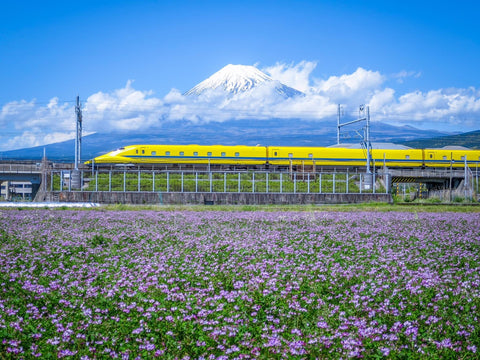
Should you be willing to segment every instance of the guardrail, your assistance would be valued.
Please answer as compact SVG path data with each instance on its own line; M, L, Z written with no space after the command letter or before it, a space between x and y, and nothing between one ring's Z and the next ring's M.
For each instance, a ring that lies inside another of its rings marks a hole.
M376 186L376 179L385 174L373 174L338 172L334 173L318 172L314 173L294 172L267 172L263 171L235 172L220 171L216 172L198 171L194 172L182 171L151 171L139 170L135 171L119 170L98 170L92 171L76 170L49 170L47 177L47 183L43 185L46 191L120 192L160 192L167 193L171 192L246 193L340 193L387 193L388 189Z
M432 178L447 178L451 176L456 177L464 177L465 169L452 169L448 168L442 169L394 169L390 168L389 173L393 176L403 177Z
M18 173L23 172L34 173L38 173L42 171L41 163L37 163L39 164L0 164L0 172Z

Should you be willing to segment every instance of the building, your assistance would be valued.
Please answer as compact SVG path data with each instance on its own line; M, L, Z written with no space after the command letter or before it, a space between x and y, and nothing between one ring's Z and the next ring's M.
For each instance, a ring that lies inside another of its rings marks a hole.
M0 186L0 195L3 199L8 200L32 200L32 183L24 181L3 181Z

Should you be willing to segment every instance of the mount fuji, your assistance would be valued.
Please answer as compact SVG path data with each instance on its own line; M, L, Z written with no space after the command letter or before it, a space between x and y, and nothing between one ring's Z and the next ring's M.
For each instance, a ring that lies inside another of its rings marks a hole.
M180 117L174 121L160 121L157 125L134 131L115 131L91 134L82 139L83 160L92 158L122 146L136 144L194 144L205 145L218 144L229 145L306 146L328 146L336 143L336 116L316 121L298 118L280 118L273 116L260 119L253 116L235 116L241 113L239 105L264 106L268 107L270 103L279 104L293 102L296 98L300 100L307 95L272 78L253 66L237 65L229 64L185 93L182 100L187 105L191 104L193 111L205 109L216 109L218 114L227 113L235 114L231 119L225 118L220 121L198 122ZM0 152L0 159L41 159L45 150L49 159L60 161L73 161L74 139L63 142L23 149ZM398 127L377 122L372 127L372 140L376 142L398 142L451 134L426 130L421 130L411 127ZM352 128L352 134L342 139L342 143L360 142L355 136L356 131Z
M185 96L199 96L208 92L217 91L222 91L227 95L233 95L250 92L255 89L264 88L273 88L275 92L285 98L305 95L303 93L280 82L275 80L255 67L246 65L235 65L229 64L205 80L201 82L191 89L184 93Z

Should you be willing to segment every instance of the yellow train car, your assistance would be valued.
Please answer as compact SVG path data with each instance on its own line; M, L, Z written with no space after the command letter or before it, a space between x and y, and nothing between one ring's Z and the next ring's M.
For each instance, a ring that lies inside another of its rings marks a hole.
M291 147L277 146L267 147L263 146L183 145L129 145L93 159L95 164L175 164L244 165L303 166L348 167L359 167L366 166L367 158L367 150L360 148L335 146L331 147ZM480 160L480 150L472 150L456 147L458 148L428 149L394 148L376 148L372 150L371 155L372 162L369 166L382 167L380 166L407 168L444 168L448 167L463 168L466 160L469 167L473 168L478 167Z
M459 168L463 168L465 165L465 161L467 162L467 166L472 167L477 167L480 162L480 150L460 149L457 147L447 147L440 149L424 149L424 161L425 167L445 168L450 167Z
M377 167L385 166L390 167L412 168L423 167L423 151L420 149L372 149L372 159L373 165Z
M366 153L361 149L336 148L322 147L268 147L268 159L270 165L295 165L336 166L361 166L366 164Z
M308 165L338 167L357 167L366 166L367 158L367 149L357 148L329 147L268 147L269 164L274 165ZM371 155L372 162L371 166L378 166L403 167L407 168L414 167L421 167L423 162L423 154L422 150L414 149L373 149Z
M120 164L124 163L145 164L235 164L258 165L266 164L266 147L244 146L230 146L214 145L210 146L198 145L129 145L95 158L94 161L97 164Z

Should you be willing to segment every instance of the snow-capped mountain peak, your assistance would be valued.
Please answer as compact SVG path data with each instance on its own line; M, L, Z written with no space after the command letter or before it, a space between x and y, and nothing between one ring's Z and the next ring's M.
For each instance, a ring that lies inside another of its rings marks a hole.
M302 94L302 93L279 82L274 80L269 76L253 66L241 65L235 65L229 64L185 93L186 96L195 95L200 95L207 91L221 89L229 94L236 94L249 91L264 84L273 84L277 92L284 96L289 97Z

